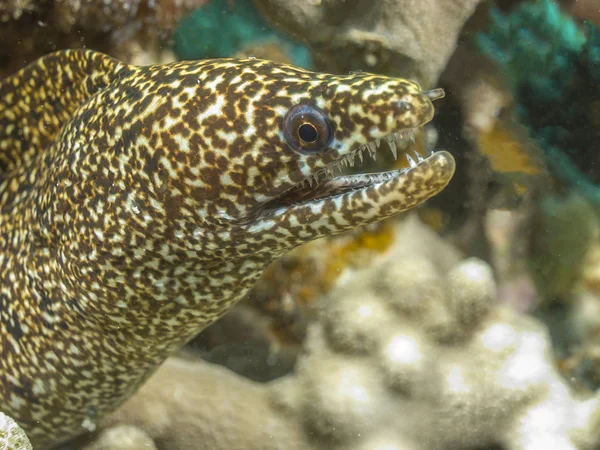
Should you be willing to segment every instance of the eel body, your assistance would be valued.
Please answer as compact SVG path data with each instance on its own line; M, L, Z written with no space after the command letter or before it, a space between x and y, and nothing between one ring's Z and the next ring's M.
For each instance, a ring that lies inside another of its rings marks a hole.
M424 92L412 81L360 73L337 77L256 59L195 61L145 67L129 66L100 53L73 50L50 54L0 82L0 410L15 418L28 434L37 450L50 448L82 432L129 397L167 356L230 309L254 284L271 261L300 244L381 220L419 204L442 190L454 174L454 159L444 150L425 157L409 156L410 168L375 174L334 176L333 170L375 155L379 144L396 152L396 142L431 120L439 90Z

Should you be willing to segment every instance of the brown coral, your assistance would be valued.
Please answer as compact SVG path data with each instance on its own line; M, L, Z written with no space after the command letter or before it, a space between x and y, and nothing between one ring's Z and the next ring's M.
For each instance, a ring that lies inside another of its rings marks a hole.
M182 17L194 9L205 4L208 0L65 0L35 2L26 0L0 0L0 35L3 45L0 49L0 76L14 72L24 65L42 55L59 49L87 47L102 51L126 60L130 59L136 43L154 43L157 48L170 36L172 31Z
M424 85L434 84L455 48L457 37L464 23L480 0L424 0L420 1L400 0L386 0L367 2L356 0L326 0L301 2L293 0L253 0L257 7L277 26L305 40L313 49L318 64L332 71L364 70L373 72L393 74L417 79Z

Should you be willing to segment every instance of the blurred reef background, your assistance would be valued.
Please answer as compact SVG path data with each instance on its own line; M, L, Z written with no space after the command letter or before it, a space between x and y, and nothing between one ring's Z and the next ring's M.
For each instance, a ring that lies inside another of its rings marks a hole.
M45 54L63 48L91 48L139 65L216 57L256 57L294 64L313 70L339 73L365 71L414 79L426 88L444 87L447 98L437 103L436 117L418 136L415 145L422 154L434 148L448 149L457 159L457 174L446 190L415 212L371 227L304 246L275 262L242 304L187 345L182 354L167 361L138 393L90 435L67 445L65 449L264 450L414 450L423 449L600 450L600 7L597 0L99 0L0 0L0 78ZM0 450L31 448L15 422L0 413ZM387 168L399 163L383 154L370 168Z

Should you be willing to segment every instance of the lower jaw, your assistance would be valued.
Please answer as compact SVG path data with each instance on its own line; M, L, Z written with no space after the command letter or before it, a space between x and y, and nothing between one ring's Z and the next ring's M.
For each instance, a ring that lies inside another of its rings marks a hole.
M276 226L277 222L298 224L298 228L320 230L317 234L333 234L384 219L417 206L438 193L446 186L453 176L455 165L453 157L447 151L440 151L412 163L408 168L372 174L349 175L323 180L315 187L297 191L282 198L271 207L261 210L260 217L262 221L269 220Z

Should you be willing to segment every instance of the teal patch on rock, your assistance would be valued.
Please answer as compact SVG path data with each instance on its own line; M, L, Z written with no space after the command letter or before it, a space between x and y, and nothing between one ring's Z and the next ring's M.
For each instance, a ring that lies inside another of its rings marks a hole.
M490 15L491 23L487 31L477 36L477 44L480 50L497 63L512 89L517 105L516 111L517 117L529 130L530 134L542 151L548 167L568 188L582 193L596 204L600 203L600 155L598 143L600 139L600 32L594 24L586 23L582 27L573 18L562 12L558 4L551 0L524 2L509 14L504 14L493 8Z
M211 0L204 6L194 11L180 22L173 35L174 45L174 50L178 58L184 60L229 57L249 44L276 42L289 55L292 62L300 67L312 68L312 59L309 49L305 46L272 29L262 17L249 0L236 0L232 2L225 0Z

